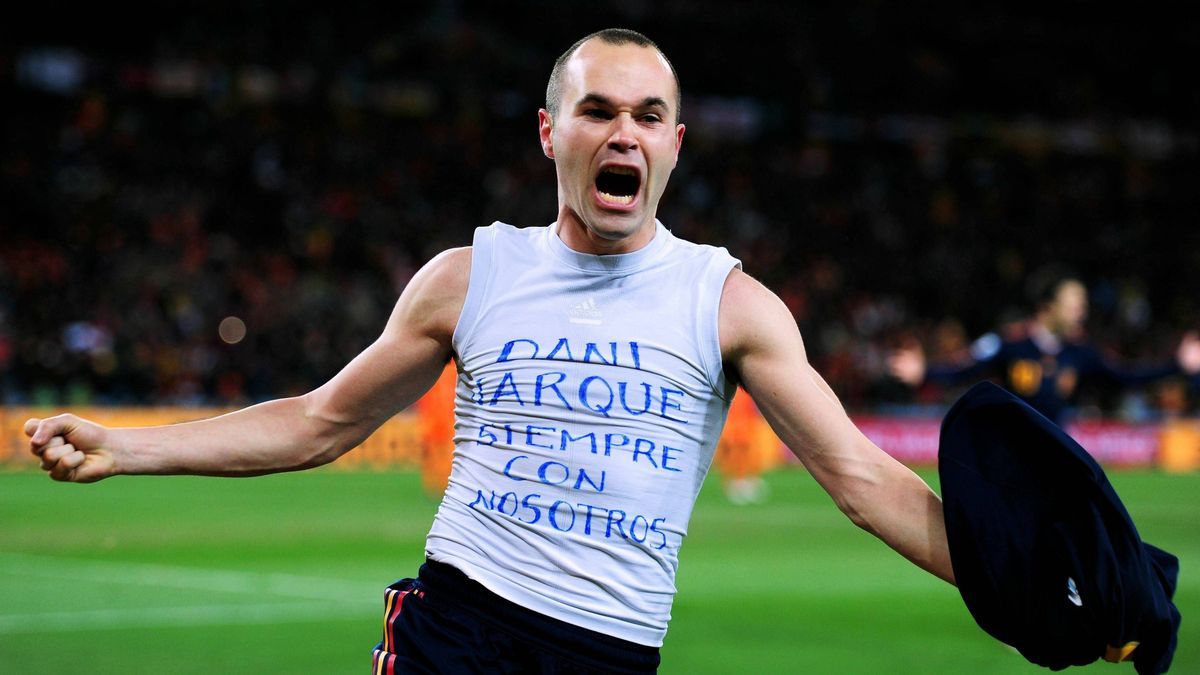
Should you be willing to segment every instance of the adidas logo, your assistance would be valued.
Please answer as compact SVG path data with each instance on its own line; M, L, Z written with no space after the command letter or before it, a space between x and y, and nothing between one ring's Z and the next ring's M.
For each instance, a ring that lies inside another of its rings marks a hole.
M590 297L571 308L568 312L568 319L570 323L589 325L602 325L602 314L594 299Z

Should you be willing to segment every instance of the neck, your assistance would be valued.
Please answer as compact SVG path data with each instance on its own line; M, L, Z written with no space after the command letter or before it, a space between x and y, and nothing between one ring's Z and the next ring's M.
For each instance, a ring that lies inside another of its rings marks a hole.
M560 209L556 225L557 235L569 248L578 252L596 255L610 255L634 252L648 245L655 237L657 224L653 217L644 222L634 226L600 227L588 225L573 211L566 207Z

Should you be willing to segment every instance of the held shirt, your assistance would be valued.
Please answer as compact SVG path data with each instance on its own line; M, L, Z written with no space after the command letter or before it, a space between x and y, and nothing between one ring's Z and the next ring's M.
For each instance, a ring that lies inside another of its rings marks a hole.
M564 245L553 226L520 229L498 222L475 231L468 293L452 340L459 368L455 410L455 453L450 482L426 542L428 558L454 566L500 596L551 617L639 644L661 646L669 619L679 552L694 502L709 467L733 391L723 374L718 334L718 307L725 278L738 263L726 250L679 240L659 222L652 242L633 253L599 256L577 252Z

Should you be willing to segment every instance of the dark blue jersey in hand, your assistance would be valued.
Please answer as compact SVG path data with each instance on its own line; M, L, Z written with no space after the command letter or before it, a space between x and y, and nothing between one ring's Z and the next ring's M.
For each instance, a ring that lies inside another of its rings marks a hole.
M1028 334L1005 340L993 332L976 340L971 349L971 359L965 364L930 366L926 374L926 381L947 385L961 384L992 376L1003 377L1004 386L1051 420L1062 424L1066 413L1073 403L1081 381L1088 379L1098 379L1124 386L1134 386L1179 373L1179 367L1174 363L1145 368L1119 368L1106 361L1094 347L1079 341L1061 340L1057 352L1045 350Z

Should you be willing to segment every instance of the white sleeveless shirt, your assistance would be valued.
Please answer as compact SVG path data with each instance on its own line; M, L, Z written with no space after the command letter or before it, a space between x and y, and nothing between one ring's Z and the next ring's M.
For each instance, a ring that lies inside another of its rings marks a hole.
M733 390L723 375L718 335L718 306L725 278L738 262L724 250L676 239L660 222L650 244L629 254L599 256L574 252L563 243L552 226L520 229L496 222L475 232L468 292L452 341L460 369L455 403L455 451L450 482L426 542L428 557L454 566L495 593L541 614L640 644L661 646L670 616L679 548L727 413Z

